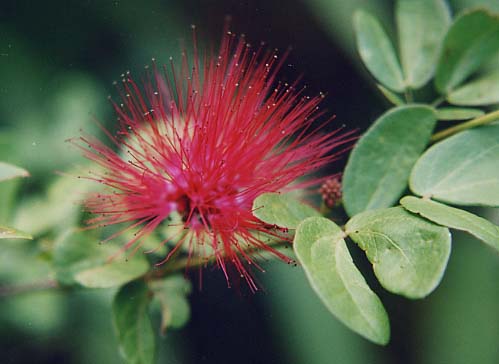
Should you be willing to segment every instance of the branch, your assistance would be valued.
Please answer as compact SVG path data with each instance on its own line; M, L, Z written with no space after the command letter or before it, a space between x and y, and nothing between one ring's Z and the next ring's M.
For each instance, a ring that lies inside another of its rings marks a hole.
M195 257L178 259L167 262L161 268L149 270L143 277L146 280L151 280L158 279L171 274L184 271L187 267L191 268L204 266L216 262L216 257L212 256L208 258L197 256ZM28 293L43 291L56 290L63 288L59 285L57 281L52 279L47 279L45 280L22 284L16 284L0 286L0 299ZM250 246L243 249L245 253L252 254L262 251ZM287 242L280 240L276 240L268 243L267 246L278 246Z
M0 286L0 298L9 297L25 293L29 293L33 292L50 290L55 289L60 287L56 280L48 279L46 280L22 284L16 284L10 285Z
M213 255L207 258L199 256L194 257L190 257L178 259L170 262L166 262L163 267L153 270L152 270L145 274L145 279L157 279L168 275L174 273L182 272L187 268L191 268L207 266L209 264L216 262L216 256ZM243 252L250 254L263 252L259 249L255 249L253 246L250 246L243 248ZM273 240L266 244L268 246L276 246L281 245L288 242L281 240Z
M454 134L461 131L479 126L488 124L495 121L499 120L499 110L483 115L474 119L457 125L452 127L448 128L436 133L432 136L430 141L434 143Z

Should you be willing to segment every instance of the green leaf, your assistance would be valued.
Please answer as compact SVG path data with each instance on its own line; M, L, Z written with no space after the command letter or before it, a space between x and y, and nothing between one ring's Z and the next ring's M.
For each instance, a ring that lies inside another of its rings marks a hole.
M0 226L0 239L32 239L32 236L16 229Z
M142 282L133 282L126 285L120 289L114 299L113 306L113 313L114 325L117 333L120 351L127 364L153 364L155 355L155 338L148 314L148 306L150 299L150 295L146 285Z
M298 226L293 244L295 253L305 272L312 287L332 314L348 327L362 336L376 343L384 345L389 341L390 330L387 313L377 295L370 289L365 280L354 264L343 239L344 234L338 226L328 219L320 217L312 217L305 220Z
M168 327L177 328L181 328L187 323L190 317L190 306L187 297L191 292L192 288L191 283L182 276L172 276L159 280L152 281L150 285L155 297L160 301L162 318L161 323L161 330L164 335Z
M475 106L482 105L490 105L499 103L499 72L493 72L481 78L463 85L450 93L447 97L447 102L457 105L471 105Z
M434 145L425 152L417 162L412 171L410 179L410 188L417 195L431 198L457 205L472 205L499 206L499 125L495 124L476 128L459 133Z
M82 212L81 201L84 197L86 193L102 188L102 185L90 180L83 178L77 178L76 176L86 174L86 170L83 166L68 171L64 175L56 177L49 186L46 192L43 196L28 199L21 204L17 210L14 220L14 225L33 234L41 234L50 229L59 230L60 233L70 227L75 226L78 219Z
M309 206L298 201L290 195L274 193L265 193L256 198L253 203L253 214L259 219L269 224L274 224L283 228L296 229L299 223L306 218L314 216L321 216L317 210Z
M392 206L400 197L406 188L409 175L414 164L428 143L436 121L434 111L426 106L408 105L389 110L379 118L360 139L350 155L343 178L343 200L346 211L351 216L366 210Z
M99 266L80 271L74 277L77 282L86 287L91 288L107 288L120 286L141 276L149 270L149 264L145 258L136 254L133 258L125 261L117 259Z
M391 91L383 86L377 83L377 87L389 102L391 102L393 105L398 106L404 105L404 101L395 93Z
M20 185L21 179L11 179L13 180L3 181L0 185L0 223L4 224L10 224L12 219L13 212L14 212L17 201L17 195Z
M78 283L75 279L76 274L87 269L103 265L109 257L116 253L115 247L109 244L100 244L99 240L94 231L78 231L75 229L69 229L59 235L54 244L52 256L57 280L64 285L70 285Z
M0 182L3 181L15 178L22 177L28 177L30 176L29 172L24 169L4 162L0 162Z
M414 89L419 88L426 84L432 77L435 71L435 66L437 62L443 39L450 24L451 18L448 6L443 0L398 0L396 8L396 17L398 30L401 61L405 77L405 84Z
M348 236L358 244L360 248L364 250L369 260L373 265L374 272L383 287L389 291L413 299L425 297L434 290L439 283L444 273L451 250L451 237L448 229L434 224L418 217L408 212L401 207L392 208L365 212L355 216L347 222L346 229Z
M70 285L77 283L89 288L103 288L120 286L141 276L149 270L149 265L141 250L129 259L125 259L124 254L120 252L121 247L119 241L100 244L98 239L93 232L70 229L59 236L54 245L53 260L57 279L61 284Z
M395 91L402 91L405 87L401 69L391 42L378 20L368 13L363 11L357 11L354 15L354 23L356 35L358 51L364 63L373 76L382 84Z
M499 16L490 13L484 9L476 9L464 13L455 20L445 37L443 47L437 67L435 82L437 89L443 94L447 94L475 71L487 60L499 50Z
M443 107L436 110L437 120L451 120L455 121L460 120L466 120L474 118L482 115L485 113L479 109L468 108L448 107Z
M403 207L412 212L420 215L438 224L451 228L468 232L492 247L499 251L499 227L485 219L463 210L452 207L430 200L421 199L411 196L405 196L400 202Z

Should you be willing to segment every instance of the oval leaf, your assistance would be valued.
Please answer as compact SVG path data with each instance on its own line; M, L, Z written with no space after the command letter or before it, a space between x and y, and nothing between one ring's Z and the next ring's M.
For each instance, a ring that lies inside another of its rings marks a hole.
M368 13L363 11L357 11L354 16L354 23L359 54L367 68L371 73L380 83L393 90L400 91L404 90L404 83L400 66L391 42L378 20Z
M406 188L411 169L429 141L436 119L432 109L425 106L410 105L392 109L379 118L362 137L354 148L348 160L343 179L343 200L346 211L351 216L366 210L392 206L400 197Z
M162 318L161 323L161 330L164 335L168 327L177 328L181 328L187 323L190 317L190 306L187 297L191 292L192 288L191 283L182 276L172 276L159 280L155 280L151 282L151 288L155 297L159 300L161 307L161 314Z
M265 193L255 199L253 205L253 214L259 219L269 224L276 225L283 228L295 229L301 221L309 217L317 216L321 216L317 210L309 206L298 201L289 194Z
M447 100L451 103L457 105L471 105L475 106L482 105L489 105L499 103L499 72L495 72L476 80L462 86L453 91L448 95Z
M461 120L466 120L474 118L482 115L485 113L479 109L466 108L448 107L444 107L436 110L437 120L450 120L454 121Z
M0 226L0 239L27 239L31 240L32 236L16 229L5 227Z
M339 227L330 220L320 217L312 217L303 221L298 227L294 242L294 250L299 261L302 265L311 285L326 306L338 319L355 332L376 343L384 345L389 341L389 323L386 311L378 297L369 287L363 277L354 264L343 239L344 234Z
M155 338L148 314L148 306L150 299L149 292L146 285L142 282L132 282L120 289L114 299L113 304L113 313L114 325L117 333L120 350L120 352L128 364L153 364L155 353Z
M90 180L83 178L76 178L76 176L85 173L82 166L68 170L64 175L58 176L50 183L46 193L38 197L23 200L17 209L14 219L14 224L20 228L36 235L42 234L46 232L50 229L63 230L76 225L82 211L81 205L78 200L85 194L91 191L102 187Z
M17 195L19 188L21 184L19 179L14 179L0 183L0 222L10 222L12 219L12 214L17 208L18 197ZM18 226L17 223L13 225Z
M397 0L396 15L402 66L405 78L405 83L409 86L414 89L420 88L430 80L434 73L440 50L443 39L450 24L451 19L449 9L445 1L441 0Z
M29 172L21 168L4 162L0 162L0 181L3 181L19 177L28 177L30 176Z
M405 103L400 96L381 85L377 83L377 86L380 91L385 97L389 102L396 106L400 106L405 104Z
M86 287L93 288L106 288L119 286L131 281L141 276L147 272L149 268L149 265L144 257L137 255L126 261L114 261L95 267L78 272L74 277L77 282Z
M445 205L434 201L422 199L411 196L406 196L399 201L403 207L412 212L420 215L438 224L462 231L466 231L484 242L499 252L499 227L485 219L466 211Z
M346 227L348 236L358 244L360 248L364 250L369 260L373 265L374 272L383 287L389 291L413 299L425 297L434 290L439 283L445 270L451 249L451 238L448 229L434 224L418 217L406 211L401 207L392 208L365 212L355 216L347 223Z
M499 206L499 125L488 125L459 133L429 148L417 162L411 174L410 181L410 188L415 194L458 205L472 205Z
M490 13L484 9L476 9L463 14L456 19L449 30L444 40L443 47L437 68L435 82L437 88L441 93L446 94L457 86L475 71L487 60L499 50L499 16Z
M75 277L79 272L104 265L107 259L117 252L116 246L108 244L98 244L99 240L94 231L80 231L77 229L68 229L59 235L55 242L53 247L52 258L53 264L58 282L63 285L72 285L77 283Z

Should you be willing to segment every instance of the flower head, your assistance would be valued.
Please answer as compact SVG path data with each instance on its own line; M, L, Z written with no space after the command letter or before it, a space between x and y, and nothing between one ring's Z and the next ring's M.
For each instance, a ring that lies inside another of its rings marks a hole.
M227 262L231 262L252 288L256 288L245 265L253 263L247 249L271 251L286 261L290 259L266 244L262 236L279 236L275 229L256 218L252 212L252 201L262 193L304 188L321 182L318 178L300 179L337 158L341 152L334 149L349 142L348 135L338 136L337 132L321 133L322 124L314 127L316 119L323 114L318 109L321 97L307 97L293 85L276 83L276 74L284 60L275 51L253 50L242 37L237 38L230 32L225 32L219 52L212 56L201 57L195 47L191 61L184 52L182 66L178 70L172 65L159 69L154 61L141 88L127 73L118 88L121 93L122 103L113 103L120 125L118 135L105 132L116 148L111 148L95 138L81 136L86 156L100 165L103 172L94 179L109 187L106 191L91 195L86 203L88 210L98 216L90 220L91 225L128 223L128 228L139 228L135 238L127 243L125 248L138 247L142 239L176 214L182 227L181 233L166 238L178 242L163 262L167 260L182 245L188 248L189 255L205 251L213 257L228 279Z

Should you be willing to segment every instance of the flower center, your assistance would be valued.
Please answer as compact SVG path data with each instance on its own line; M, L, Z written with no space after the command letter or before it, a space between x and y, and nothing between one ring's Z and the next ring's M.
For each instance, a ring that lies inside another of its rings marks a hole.
M194 228L203 226L211 230L211 217L216 214L220 214L221 211L217 208L211 207L203 207L194 204L192 200L187 195L183 195L178 198L177 203L177 211L181 216L184 223L189 226Z

